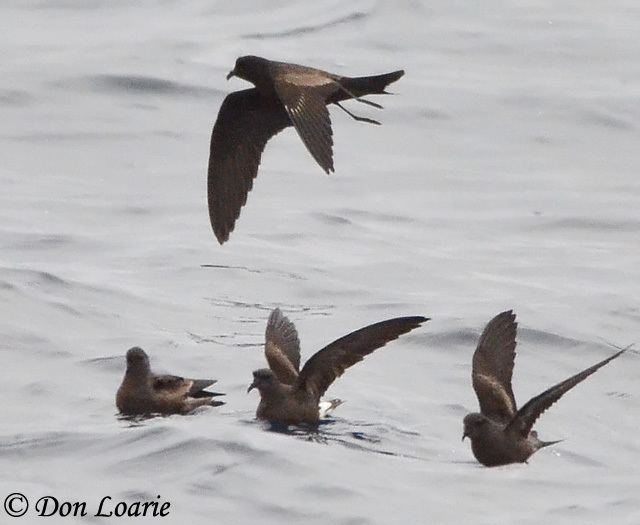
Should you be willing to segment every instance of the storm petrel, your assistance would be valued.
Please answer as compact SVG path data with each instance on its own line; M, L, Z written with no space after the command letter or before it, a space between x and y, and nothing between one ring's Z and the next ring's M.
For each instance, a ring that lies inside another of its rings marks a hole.
M270 316L266 353L270 368L253 371L253 381L247 392L257 387L261 398L256 414L256 418L284 424L317 423L320 417L320 399L334 380L342 375L346 369L364 359L368 354L416 328L429 319L420 316L396 318L373 324L351 333L335 341L316 353L299 369L300 355L297 346L297 334L291 331L292 326L277 310Z
M203 390L214 384L217 380L201 379L191 379L170 375L156 375L151 371L148 356L145 351L137 346L128 350L126 356L127 366L125 375L116 395L116 404L121 414L129 416L136 415L165 414L186 414L200 406L219 406L225 404L212 398L225 394Z
M559 441L541 441L532 427L540 415L568 391L602 367L626 351L621 351L548 389L530 400L518 410L511 385L515 354L517 325L514 313L510 310L499 314L490 321L484 329L473 357L472 370L472 381L480 406L480 413L470 413L464 419L464 429L463 438L470 437L472 452L477 460L485 466L495 466L527 461L530 456L540 449Z
M386 87L404 75L402 70L380 75L361 77L347 77L300 65L273 61L254 56L244 56L237 59L234 69L227 75L227 79L235 76L253 83L255 87L229 94L223 102L212 131L208 171L208 205L211 225L219 244L227 241L257 175L262 153L269 139L292 124L315 160L326 173L334 172L332 129L327 105L335 104L357 121L381 124L373 119L357 116L339 103L351 99L379 108L383 106L361 98L366 95L386 94Z

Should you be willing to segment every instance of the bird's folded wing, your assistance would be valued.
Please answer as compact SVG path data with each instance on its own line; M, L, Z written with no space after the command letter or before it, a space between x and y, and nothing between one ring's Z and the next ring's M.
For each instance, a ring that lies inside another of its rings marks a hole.
M505 430L507 432L513 431L525 437L529 434L535 422L541 414L562 397L568 391L605 365L626 351L625 349L573 376L557 384L530 400L519 410L515 416L507 426Z
M315 354L306 362L299 375L295 388L305 391L315 398L317 402L334 380L343 374L346 369L360 361L367 355L391 341L419 326L429 319L417 316L397 318L384 321L360 329L333 342Z
M158 393L169 395L183 396L187 395L192 396L196 395L206 388L214 384L217 380L206 380L192 379L171 375L159 375L154 377L153 382L153 388Z
M300 345L297 331L293 323L276 308L271 314L269 318L265 334L265 355L271 369L275 374L280 382L286 384L292 384L297 380L300 361Z
M488 323L481 336L473 357L472 376L473 386L479 401L481 413L490 418L506 422L510 421L516 413L517 407L511 385L515 355L517 324L512 310L500 313Z
M191 383L188 393L190 396L194 396L200 394L204 389L209 387L217 382L217 380L203 379L186 379L184 380Z
M156 393L164 395L186 395L189 391L191 387L191 382L182 377L170 375L158 375L153 377L153 388Z
M208 203L211 226L220 244L224 243L233 229L242 207L246 202L248 193L251 189L258 170L262 153L268 140L273 136L291 124L286 112L276 99L270 100L262 98L256 88L231 93L224 100L213 128L211 139L208 172Z
M326 173L334 171L332 148L333 144L331 123L328 109L326 105L328 96L338 88L337 84L332 79L311 74L295 73L289 73L276 78L275 83L276 91L299 135L310 153Z

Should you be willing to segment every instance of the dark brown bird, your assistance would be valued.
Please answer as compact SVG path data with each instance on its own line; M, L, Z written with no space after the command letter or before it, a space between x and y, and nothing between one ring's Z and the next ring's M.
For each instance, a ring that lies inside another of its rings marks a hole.
M284 424L317 423L320 417L320 399L335 379L343 374L346 369L360 361L366 356L387 343L416 328L429 319L422 317L403 317L383 321L358 330L335 341L313 355L299 372L300 355L297 334L292 324L277 310L270 315L265 352L271 368L254 371L252 384L248 387L248 392L254 388L259 390L261 398L256 414L257 418Z
M234 69L226 77L236 76L255 84L254 88L231 93L224 100L212 131L208 172L208 203L211 225L220 245L227 240L256 177L262 153L269 139L292 124L310 153L326 173L334 172L331 123L327 104L336 104L357 121L379 124L376 120L356 116L341 105L341 101L352 99L379 108L383 107L360 97L375 94L386 94L385 88L405 74L402 70L386 74L366 77L345 77L301 65L277 62L254 56L245 56L237 59Z
M464 419L464 429L463 438L470 437L474 457L485 466L495 466L519 462L526 462L531 455L542 448L559 442L557 441L546 442L538 439L537 433L531 429L539 416L568 391L609 362L621 355L625 349L563 381L534 397L518 410L511 385L515 354L517 324L512 310L502 313L493 318L484 329L473 357L472 374L473 386L479 401L481 413L470 413Z
M149 359L145 351L137 346L128 350L126 355L127 365L125 375L116 395L116 404L119 410L123 415L178 414L186 414L200 406L219 406L225 404L212 398L225 394L203 390L214 384L216 380L191 379L170 375L154 375L150 369Z
M265 356L271 369L282 384L294 385L299 375L300 357L300 344L298 334L294 324L276 307L270 315L265 333ZM319 417L323 418L340 405L343 401L339 399L333 399L328 401L320 401L318 406L319 410Z

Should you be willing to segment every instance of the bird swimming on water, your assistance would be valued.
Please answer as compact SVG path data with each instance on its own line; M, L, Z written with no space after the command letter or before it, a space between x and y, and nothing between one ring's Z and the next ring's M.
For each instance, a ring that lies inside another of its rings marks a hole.
M151 371L148 356L144 350L136 346L128 350L126 356L127 366L125 375L116 395L116 404L121 414L129 416L159 414L186 414L201 406L219 406L225 403L212 398L225 394L204 390L214 384L217 380L203 379L191 379L170 375L156 375Z
M264 351L269 367L282 384L293 385L298 377L301 357L299 336L296 327L287 317L283 315L280 309L276 308L270 314L265 332L265 342ZM319 402L319 417L323 418L344 402L339 399Z
M267 338L265 351L270 368L253 371L253 381L247 391L257 388L261 397L256 414L256 418L283 424L317 423L321 417L319 404L322 397L333 381L343 374L346 369L360 361L368 354L416 328L429 319L419 316L394 318L367 326L338 339L316 353L299 369L300 358L299 345L294 325L276 309L270 316L267 332Z
M473 357L472 372L472 381L480 406L480 413L470 413L464 419L464 428L463 439L468 436L471 441L472 451L476 459L485 466L495 466L527 461L530 456L540 449L559 442L557 441L541 441L532 427L540 415L568 391L602 367L623 353L626 349L622 350L577 374L557 384L531 399L518 410L511 384L515 356L517 324L512 310L500 313L488 323L481 336Z
M220 245L227 241L256 177L262 153L269 139L289 126L293 126L315 160L326 173L334 172L332 129L327 105L335 104L357 121L381 124L377 121L356 115L341 105L342 101L352 99L379 108L383 106L361 98L366 95L387 94L386 87L403 76L402 70L380 75L361 77L347 77L300 65L273 61L255 56L244 56L237 59L234 69L227 75L227 79L235 76L253 83L255 87L229 94L223 102L212 131L208 171L208 204L211 226Z

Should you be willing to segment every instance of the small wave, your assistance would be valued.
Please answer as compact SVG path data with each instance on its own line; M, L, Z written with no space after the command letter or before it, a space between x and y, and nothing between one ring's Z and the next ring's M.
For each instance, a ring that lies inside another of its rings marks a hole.
M170 80L150 76L136 75L100 74L101 75L90 76L80 80L83 82L88 82L92 87L103 90L120 92L128 94L135 93L146 93L155 95L174 96L210 97L224 94L221 91L211 88L177 82Z
M346 208L339 211L345 215L376 221L397 224L407 224L416 222L414 218L407 216L385 213L378 210L372 211L362 209Z
M198 344L206 343L210 343L226 347L243 348L259 348L263 346L264 343L261 337L257 342L242 342L238 341L239 338L248 337L254 337L250 334L235 332L225 334L206 336L201 335L191 332L187 332L187 336L192 340Z
M99 368L99 369L117 372L124 370L125 359L124 356L118 355L120 356L109 356L86 359L81 360L80 363L82 365Z
M289 29L279 30L281 31L251 33L242 35L242 38L249 39L272 39L303 35L313 33L340 25L360 21L367 17L369 13L361 12L355 12L334 19L326 22L312 25L300 26Z
M439 348L453 346L462 346L472 348L475 346L480 335L478 331L468 328L456 329L448 330L436 333L426 331L418 334L414 334L418 341L424 342L425 345Z
M607 466L603 463L593 459L587 456L566 450L564 450L557 446L556 448L550 448L548 452L552 453L559 457L563 457L568 459L573 462L584 466L591 467L605 467Z
M539 230L579 230L586 231L619 232L635 232L640 231L640 221L634 220L626 220L602 219L591 217L568 217L560 219L547 221L534 227Z
M320 305L306 305L290 303L250 303L222 298L206 298L213 306L238 308L245 309L256 309L262 311L270 312L277 307L281 309L285 313L296 313L309 312L324 315L329 315L328 311L336 307L332 304Z
M239 270L251 273L273 275L299 280L306 280L306 278L301 275L295 273L289 272L285 272L277 270L252 268L245 266L239 266L216 264L202 264L201 267L204 268L208 268L226 270Z
M352 221L344 217L338 215L321 212L317 212L312 214L310 215L318 219L325 224L342 226L343 225L351 225Z
M83 141L125 140L137 137L138 135L131 133L105 132L90 132L77 131L73 132L63 132L55 133L51 132L41 133L33 133L17 135L5 135L3 139L19 142L63 142L68 141L72 142Z
M45 455L50 451L55 451L57 456L67 452L74 454L81 450L95 445L97 435L91 434L82 434L74 432L44 432L28 437L14 436L0 439L0 456L14 455L20 457L27 453L32 456L37 455Z
M579 115L580 120L588 124L592 124L597 126L606 128L610 130L632 131L636 128L632 123L619 117L594 109L583 110Z
M518 326L519 339L555 348L573 348L585 344L583 341L563 336L550 332Z
M323 420L314 425L287 425L270 422L253 421L267 431L288 435L301 440L324 445L338 444L347 448L369 453L416 459L423 459L418 457L409 455L404 452L389 449L390 445L403 439L414 439L421 434L417 432L398 428L393 425L374 423L351 421L331 417Z
M25 107L33 102L33 97L25 91L20 90L4 89L0 89L0 105L10 107Z

